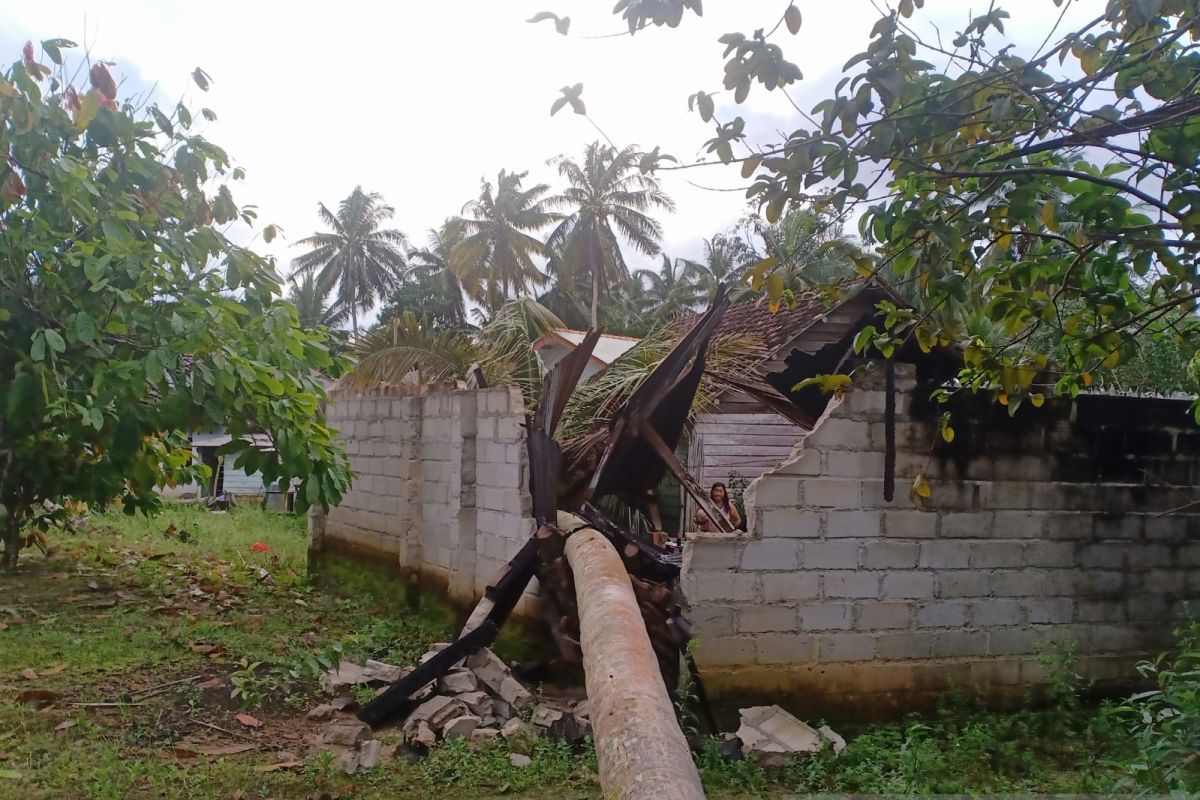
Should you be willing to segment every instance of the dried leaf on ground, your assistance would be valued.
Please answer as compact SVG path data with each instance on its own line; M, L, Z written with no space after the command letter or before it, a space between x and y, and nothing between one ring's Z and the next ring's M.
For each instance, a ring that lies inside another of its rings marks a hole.
M62 663L52 667L42 670L39 674L43 677L48 677L60 674L68 668L68 664Z
M234 744L205 747L198 747L194 748L196 753L207 756L217 757L222 756L235 755L251 751L256 750L258 746L253 744L246 743L242 744Z
M21 675L24 679L29 680L36 680L38 676L36 672L33 668L27 668L21 671Z
M76 721L72 720L67 720L62 722L54 728L55 734L60 734L76 726Z
M244 713L235 714L235 719L243 725L248 727L257 729L263 727L263 722L255 717Z
M56 692L43 689L28 689L18 693L17 698L18 702L32 704L39 708L52 704L62 697Z
M255 766L255 771L265 773L288 769L301 768L305 766L304 762L296 760L292 760L270 764Z
M197 688L206 689L216 688L222 686L224 682L219 678L215 678L207 680L195 684Z

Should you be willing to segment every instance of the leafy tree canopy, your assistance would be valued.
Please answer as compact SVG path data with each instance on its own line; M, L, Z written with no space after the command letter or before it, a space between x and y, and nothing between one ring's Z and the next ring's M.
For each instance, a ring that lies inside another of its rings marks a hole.
M349 481L346 459L320 420L324 392L317 370L334 365L322 334L301 330L294 305L279 300L281 286L271 263L224 235L230 224L254 222L254 208L236 204L225 180L241 176L224 151L192 131L193 114L186 106L137 108L132 101L118 101L115 82L102 62L83 74L90 86L72 84L61 53L74 44L58 39L42 42L40 59L30 44L0 82L0 256L0 516L4 521L4 564L15 564L24 523L48 523L47 504L73 499L103 504L118 498L128 512L154 509L162 485L201 478L206 469L194 464L185 431L223 427L234 437L228 451L245 469L261 473L265 481L300 479L299 504L338 502ZM241 438L252 432L268 432L275 449L260 451ZM199 68L192 77L205 90L209 77ZM276 230L268 225L262 233L269 242Z
M1064 13L1037 35L996 3L948 36L922 21L923 0L900 0L885 7L864 50L849 57L834 91L807 112L797 107L799 126L773 145L753 147L745 118L717 119L713 91L699 90L688 102L714 129L708 162L738 163L768 222L776 223L792 205L812 199L836 219L857 220L865 243L875 247L877 259L854 256L863 275L889 271L917 296L916 310L884 307L886 324L859 337L859 348L890 354L901 340L914 338L924 347L954 343L966 354L960 385L994 392L1013 409L1024 399L1055 393L1074 394L1136 355L1146 332L1157 331L1195 354L1200 205L1196 174L1200 142L1200 52L1200 6L1193 0L1109 0L1092 20L1064 28L1070 1L1052 0ZM788 92L803 74L784 54L788 34L798 32L803 20L797 5L781 4L781 16L752 33L721 36L725 61L722 87L740 104L754 91ZM701 9L699 1L630 2L615 9L633 32L652 25L676 25ZM960 309L979 302L1000 335L988 339L970 334ZM782 291L782 281L769 279L777 265L767 259L753 276L771 292ZM688 169L696 164L669 164L663 156L646 167ZM1009 35L1015 26L1025 33L1019 42Z

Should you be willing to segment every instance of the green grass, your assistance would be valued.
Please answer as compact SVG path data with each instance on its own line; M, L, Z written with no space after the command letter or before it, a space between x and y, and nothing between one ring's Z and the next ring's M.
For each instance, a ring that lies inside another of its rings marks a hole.
M155 518L97 515L77 534L56 533L57 555L26 554L16 575L0 575L0 800L187 798L213 800L305 797L312 793L362 800L513 795L534 798L599 797L594 752L541 742L528 768L513 768L502 741L475 748L459 741L438 747L425 760L388 759L370 775L340 775L329 756L307 752L318 727L304 716L317 701L318 656L372 657L400 664L410 663L431 644L454 634L453 614L426 596L413 601L387 570L331 559L321 565L321 581L308 582L303 519L251 509L216 515L191 506L169 506ZM1098 712L1064 696L1050 709L991 713L960 700L948 704L936 715L848 731L849 747L838 759L828 754L796 760L783 770L764 770L748 762L726 763L711 747L697 757L711 797L763 797L799 793L1097 792L1111 788L1121 740ZM193 747L243 741L200 723L246 734L234 715L247 711L263 721L261 750L218 758L194 757ZM212 687L178 686L133 708L83 708L67 703L113 701L124 693L195 675L220 682ZM62 697L42 711L16 700L27 689L50 690ZM305 761L302 768L264 773L280 751ZM511 637L512 655L539 647L525 632ZM399 742L395 732L382 733L385 744Z

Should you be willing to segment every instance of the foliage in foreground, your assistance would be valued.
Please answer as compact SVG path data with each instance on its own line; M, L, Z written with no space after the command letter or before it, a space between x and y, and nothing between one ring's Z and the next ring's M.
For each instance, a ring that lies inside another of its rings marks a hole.
M1176 633L1176 645L1173 651L1137 665L1140 676L1154 684L1155 688L1134 695L1113 711L1126 725L1135 740L1137 755L1123 762L1122 766L1129 777L1127 784L1152 792L1200 792L1200 655L1200 621L1192 620Z
M300 504L338 502L349 481L345 457L319 419L323 388L314 370L334 365L323 334L301 330L294 306L279 299L281 286L270 262L225 236L228 226L254 222L254 208L237 206L223 178L241 176L224 151L191 131L192 115L187 107L140 109L137 98L118 102L116 84L103 63L95 63L87 77L92 87L73 85L61 52L73 44L61 39L41 43L52 68L37 61L31 44L0 80L0 238L0 519L5 547L2 563L13 567L22 543L20 529L29 522L43 528L53 519L44 505L72 499L104 504L118 497L128 512L156 507L161 485L204 478L207 469L194 463L184 430L224 428L234 437L227 450L246 470L261 472L265 481L301 479ZM267 432L275 448L262 452L241 438L252 432ZM208 87L208 77L199 69L193 76L202 90Z
M800 126L778 138L727 108L717 109L713 92L699 91L688 102L714 128L707 163L738 163L768 221L778 220L787 209L812 201L841 221L859 217L861 234L876 256L855 258L862 273L896 275L918 300L916 311L884 304L885 326L865 332L858 347L888 356L904 341L961 347L967 362L958 377L962 387L991 392L1011 408L1049 393L1075 394L1139 353L1139 336L1149 330L1186 348L1190 361L1199 346L1197 255L1200 251L1200 192L1197 187L1200 117L1195 78L1200 61L1200 13L1194 0L1110 0L1075 18L1071 2L1056 0L1041 31L993 2L952 32L922 15L925 0L905 0L883 6L864 50L848 54L836 87L799 118ZM722 35L725 88L740 105L756 90L787 95L804 76L785 55L784 43L803 23L800 5L780 0L780 16L750 22L756 33ZM650 26L675 26L703 10L699 1L619 2L616 7L632 33ZM750 270L755 283L777 301L785 289L777 261L766 259ZM984 338L963 325L963 309L977 310L993 323L999 336ZM644 168L690 169L655 151ZM1034 3L1019 3L1017 14L1028 14Z

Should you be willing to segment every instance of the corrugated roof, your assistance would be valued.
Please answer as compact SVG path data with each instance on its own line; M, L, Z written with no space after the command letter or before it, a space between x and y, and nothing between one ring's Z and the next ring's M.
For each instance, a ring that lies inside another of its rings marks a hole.
M592 353L593 357L607 365L611 363L633 347L641 340L637 338L602 333ZM557 329L551 335L555 335L567 342L573 347L578 346L582 341L587 332L571 329Z

